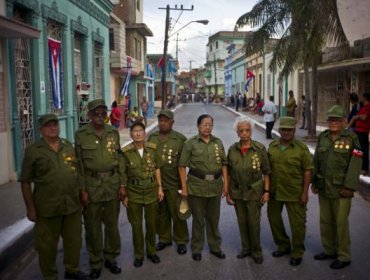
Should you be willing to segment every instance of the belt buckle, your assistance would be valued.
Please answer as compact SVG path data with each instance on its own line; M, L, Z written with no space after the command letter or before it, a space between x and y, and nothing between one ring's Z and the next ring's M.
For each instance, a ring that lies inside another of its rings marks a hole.
M214 175L212 174L206 174L205 176L205 180L212 181L214 180Z

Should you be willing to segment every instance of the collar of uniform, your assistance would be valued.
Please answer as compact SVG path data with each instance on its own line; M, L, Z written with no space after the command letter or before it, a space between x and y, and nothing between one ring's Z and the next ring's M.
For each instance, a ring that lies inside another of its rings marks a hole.
M168 137L169 138L174 138L175 139L176 138L176 134L173 129L169 132ZM157 136L161 136L160 135L159 131L157 131L153 133L153 135Z
M39 148L45 146L49 147L49 145L44 138L41 138L40 141L37 142L36 146ZM59 137L60 144L60 148L61 148L65 145L65 141Z
M196 138L199 142L200 141L204 142L205 141L201 138L199 134L196 136ZM215 138L211 133L210 137L210 141L208 142L212 142Z
M90 123L86 125L86 129L88 134L95 134L95 130L91 122ZM105 124L104 126L105 128L105 133L108 133L113 130L110 126Z
M280 146L281 144L281 139L278 139L278 140L271 142L271 144L269 145L274 146ZM293 147L297 145L297 140L294 138L290 144L289 146L293 146Z
M256 150L255 144L253 140L251 140L251 146L247 149L251 149ZM238 148L241 152L242 144L241 146L241 141L239 141L237 145L237 150Z

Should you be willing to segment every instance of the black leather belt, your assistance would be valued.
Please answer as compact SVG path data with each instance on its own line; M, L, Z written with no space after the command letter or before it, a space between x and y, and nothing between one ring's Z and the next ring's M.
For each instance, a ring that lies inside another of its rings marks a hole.
M219 178L222 174L222 172L220 171L213 174L205 174L200 171L192 169L190 169L189 172L189 174L200 179L201 179L209 181L213 181Z
M95 178L100 179L112 176L113 175L114 175L116 170L114 168L113 170L104 172L95 172L87 170L85 170L85 174L91 177Z
M130 184L135 185L145 185L143 184L154 182L154 177L149 177L151 178L143 179L136 179L138 178L129 179Z

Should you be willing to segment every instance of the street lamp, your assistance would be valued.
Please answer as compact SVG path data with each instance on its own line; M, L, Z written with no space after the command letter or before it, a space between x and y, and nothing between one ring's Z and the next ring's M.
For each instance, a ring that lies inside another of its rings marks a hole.
M167 55L168 41L169 37L170 37L177 33L184 28L190 24L194 22L199 23L206 25L210 22L207 20L199 20L191 21L186 24L176 31L170 35L168 34L169 24L169 7L167 4L166 13L166 17L165 34L164 47L163 58L164 62L164 66L162 70L161 85L162 83L162 103L161 108L163 109L165 108L166 98L166 79Z

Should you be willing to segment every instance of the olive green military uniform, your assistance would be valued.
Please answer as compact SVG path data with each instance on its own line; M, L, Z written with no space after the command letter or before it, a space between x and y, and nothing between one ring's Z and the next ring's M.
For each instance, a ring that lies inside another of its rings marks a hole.
M297 104L296 106L296 101L294 97L290 98L289 98L286 104L286 105L287 116L293 117L294 119L295 115L295 111Z
M326 130L319 135L314 157L314 164L313 185L319 190L320 220L320 227L322 244L324 248L324 253L328 255L337 255L337 259L343 262L350 261L351 257L350 252L350 239L348 218L351 206L351 198L346 198L341 196L340 192L343 187L349 188L354 191L358 188L359 182L359 174L361 169L362 159L362 153L360 150L360 144L356 135L348 130L342 130L338 139L334 141L331 140L330 131Z
M55 152L44 139L42 139L26 148L21 175L19 180L23 182L34 182L33 197L36 209L37 217L35 228L35 243L36 249L39 254L39 263L44 279L57 279L57 268L55 263L57 255L57 247L59 236L63 236L64 262L66 272L77 273L79 269L79 260L82 241L81 234L81 212L82 208L79 201L79 192L77 172L77 162L72 144L66 140L61 139L59 151Z
M301 258L305 250L304 243L306 228L306 206L300 205L300 198L303 191L304 175L304 171L313 169L312 158L306 145L301 141L294 139L289 147L282 146L279 139L270 142L268 153L271 169L270 192L270 198L267 209L268 217L275 243L278 247L278 251L284 252L292 250L292 258ZM287 211L292 234L292 247L291 249L290 239L286 233L281 213L285 204Z
M262 257L262 252L260 242L260 229L261 207L260 200L264 190L263 174L270 174L271 172L266 150L263 144L256 141L252 141L251 146L245 155L242 154L240 142L235 143L229 148L228 155L228 175L230 176L229 187L229 192L235 204L234 205L237 216L241 239L242 249L242 254L252 254L253 257Z
M194 136L185 142L178 165L184 167L189 167L189 171L187 179L188 193L189 195L188 199L193 218L192 223L192 232L191 247L193 253L201 253L204 245L204 231L206 226L207 241L211 252L221 252L221 236L218 228L220 213L220 205L223 182L221 174L222 166L227 166L227 160L223 145L219 138L211 136L208 143L204 142L199 136Z
M76 133L75 140L76 154L80 161L80 188L88 192L89 198L89 203L84 212L84 220L86 232L86 242L90 260L91 269L100 269L102 265L102 252L104 251L104 257L108 262L113 262L120 253L121 246L118 225L118 221L120 204L117 196L119 187L122 180L120 168L121 157L120 142L118 131L110 125L105 125L105 130L104 134L101 138L96 135L93 125L90 123L79 129ZM102 224L103 222L105 227L104 240L104 250L103 250Z
M123 148L123 163L124 184L127 190L128 200L127 216L132 228L132 233L134 248L135 259L143 259L144 255L144 248L143 221L142 219L144 211L146 234L145 238L147 255L156 255L155 238L156 216L158 204L157 200L158 188L155 177L155 170L161 168L162 162L158 153L156 144L145 141L143 154L142 158L133 143Z
M164 204L159 207L156 227L160 242L167 244L172 242L172 238L176 243L178 245L187 244L189 240L187 221L179 219L178 212L179 211L178 207L180 198L178 191L181 188L181 184L178 169L178 164L184 142L186 141L186 137L177 131L172 130L165 139L161 140L159 132L155 132L151 134L148 140L151 142L156 143L158 148L158 152L161 156L162 163L161 172L162 185L165 195L164 200ZM173 222L173 237L172 234L171 219Z

